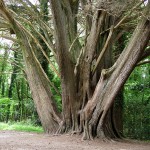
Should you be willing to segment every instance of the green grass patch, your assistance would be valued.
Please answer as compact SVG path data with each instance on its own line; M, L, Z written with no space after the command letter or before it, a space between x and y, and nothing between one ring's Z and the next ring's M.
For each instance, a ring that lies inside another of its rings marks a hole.
M22 122L12 123L4 123L0 122L0 130L8 130L23 131L28 132L43 133L44 132L42 128L42 127L32 125L26 124Z

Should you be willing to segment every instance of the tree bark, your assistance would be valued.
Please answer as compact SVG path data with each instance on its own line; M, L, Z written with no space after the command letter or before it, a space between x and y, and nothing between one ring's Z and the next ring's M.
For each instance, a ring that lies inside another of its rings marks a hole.
M65 10L70 12L71 14L66 15L62 8L63 7L61 1L57 0L51 0L51 7L53 15L53 19L54 23L55 31L56 47L57 53L58 62L61 76L62 99L62 107L63 121L59 131L57 132L66 132L79 129L78 128L77 111L79 110L78 106L78 102L76 92L76 85L74 71L74 63L72 58L71 60L71 55L69 52L69 46L71 42L75 36L75 32L73 27L72 29L73 22L72 18L74 14L74 13L71 8L70 2L68 0L63 2L66 3L68 7L66 7L70 10ZM69 21L69 29L67 25L66 27L66 22L67 18ZM69 32L68 34L68 30L72 30ZM78 3L74 6L78 5Z

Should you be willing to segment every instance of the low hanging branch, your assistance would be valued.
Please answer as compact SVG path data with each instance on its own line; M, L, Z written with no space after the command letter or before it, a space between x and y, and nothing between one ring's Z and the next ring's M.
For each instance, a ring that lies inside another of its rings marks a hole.
M136 67L146 64L150 63L150 60L144 60L146 61L139 62Z
M37 30L36 28L35 30L35 26L28 20L20 16L19 15L19 19L23 21L23 22L29 24L27 25L31 25L30 26L35 32L36 33L38 34L45 43L49 49L50 51L51 49L51 51L55 57L56 59L55 47L54 49L54 44L47 39L38 31ZM47 26L45 22L44 22L40 19L38 18L40 17L35 16L35 17L39 24L43 24L40 26L44 27L42 29L45 33L46 31L49 35L49 31L52 35L53 34L52 31L53 33L52 29L49 29L51 28ZM10 10L10 11L16 15L17 17L17 15L14 11ZM45 27L47 30L45 31Z
M75 43L78 39L81 34L82 34L84 30L82 30L75 38L70 46L69 51L68 49L69 53L72 49Z
M33 40L38 46L45 57L49 63L49 64L54 72L56 73L59 78L60 78L60 74L59 73L54 66L50 60L45 52L40 44L36 38L36 37L33 36L30 32L31 31L28 31L25 27L24 29L23 25L20 24L21 27L22 25L23 30L27 33L28 33L29 37L31 37ZM53 49L48 43L45 38L44 38L42 34L39 33L29 21L23 18L20 19L22 19L26 22L24 23L28 23L36 33L40 36L47 46L53 53L55 56L56 58L56 54Z

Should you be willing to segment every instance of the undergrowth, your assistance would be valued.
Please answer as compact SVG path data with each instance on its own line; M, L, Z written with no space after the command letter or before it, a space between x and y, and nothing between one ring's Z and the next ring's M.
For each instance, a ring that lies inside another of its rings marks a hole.
M7 130L22 131L28 132L43 133L44 132L42 128L43 127L33 125L25 122L10 122L8 123L0 122L0 130Z

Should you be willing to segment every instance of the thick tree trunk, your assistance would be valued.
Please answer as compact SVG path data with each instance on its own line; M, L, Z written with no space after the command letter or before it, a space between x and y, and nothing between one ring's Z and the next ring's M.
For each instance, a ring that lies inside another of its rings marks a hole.
M64 1L64 8L67 4L68 7L63 9L71 13L66 17L65 12L62 8L63 8L61 1L57 0L51 0L51 5L55 30L56 46L58 62L61 76L62 99L62 108L63 120L62 125L58 131L59 132L66 132L74 130L78 130L78 117L77 119L78 114L77 113L79 109L78 104L78 99L76 93L77 92L74 71L74 62L73 64L74 59L71 59L71 55L69 51L69 47L71 42L75 36L74 37L75 32L73 27L72 29L73 22L72 18L74 14L70 7L72 7L69 1ZM66 23L66 20L68 20L70 29L66 27L68 27ZM72 30L69 33L68 30Z
M26 68L26 71L27 77L34 102L43 127L46 132L49 133L55 133L58 127L58 123L60 122L60 119L56 110L55 102L54 102L47 79L45 77L44 73L40 67L39 64L37 64L36 60L33 60L33 56L25 51L23 53L26 66L28 66L28 68ZM31 57L28 56L30 55Z
M110 108L111 108L115 98L117 94L125 82L137 63L139 58L142 54L149 41L150 37L150 21L145 18L143 18L141 22L138 25L134 32L128 45L124 50L121 55L113 66L112 68L102 70L101 77L98 83L92 98L91 99L87 104L83 111L84 116L85 120L84 137L85 139L89 138L88 139L92 137L92 135L96 135L99 137L103 137L107 136L110 137L114 137L115 134L112 128L108 127L109 126L108 121Z

